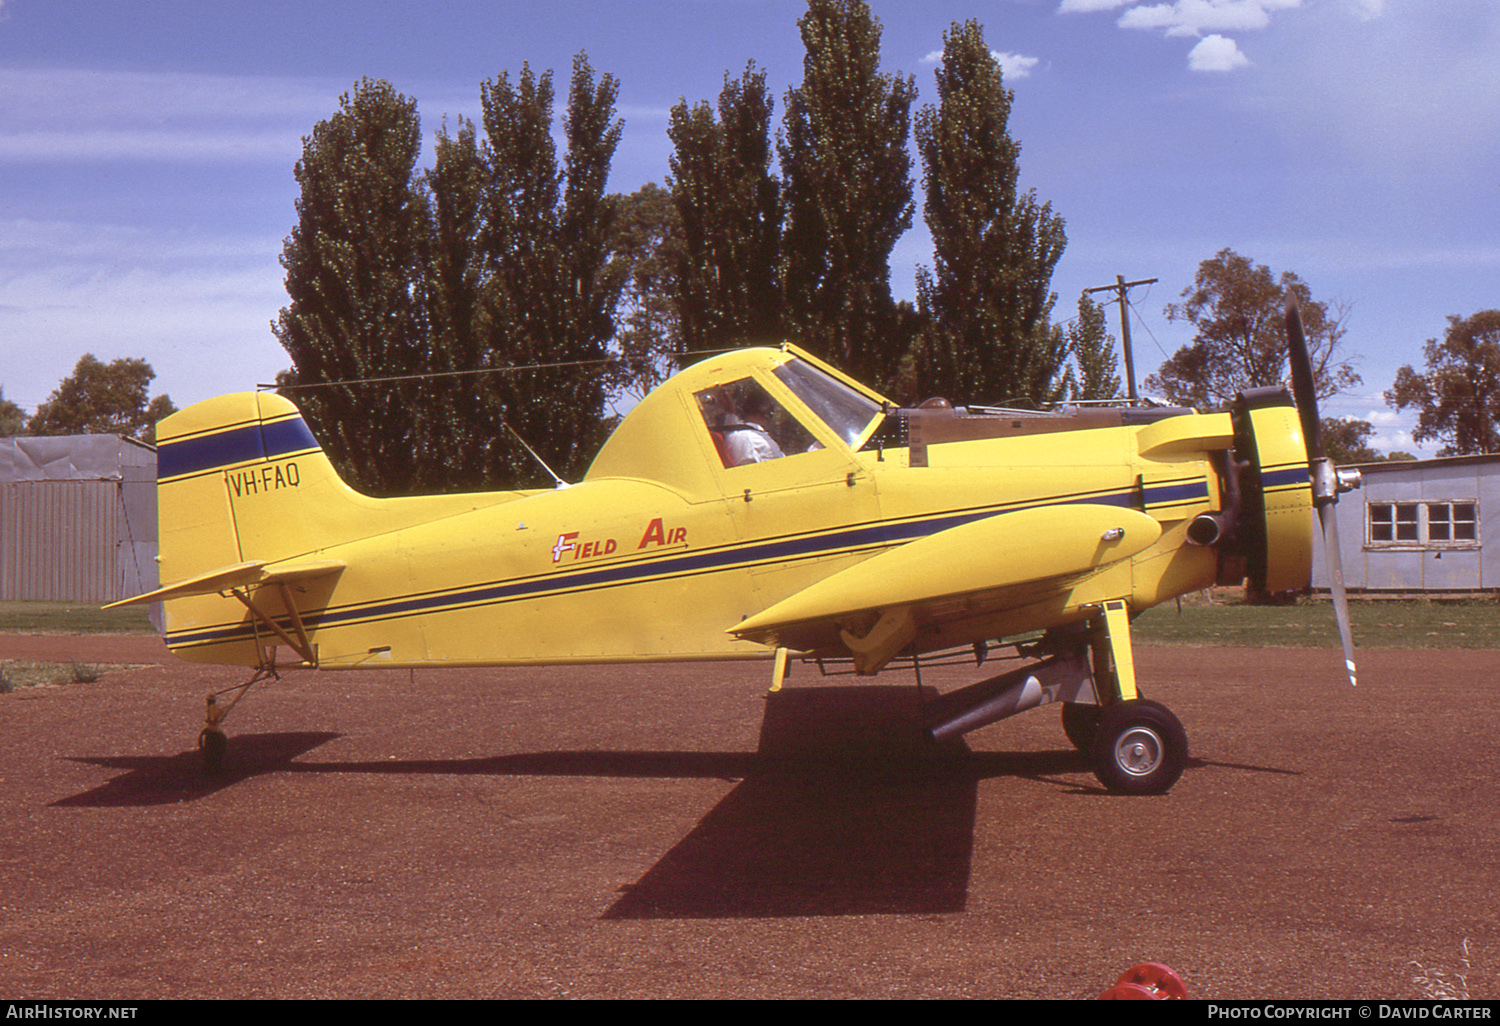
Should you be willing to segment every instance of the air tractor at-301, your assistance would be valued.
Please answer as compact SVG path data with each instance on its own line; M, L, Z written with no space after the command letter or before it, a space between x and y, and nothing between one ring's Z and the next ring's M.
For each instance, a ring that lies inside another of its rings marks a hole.
M956 409L942 402L904 410L793 345L716 354L670 378L626 415L579 484L557 489L374 499L344 485L292 402L269 392L228 395L191 406L158 424L161 588L126 602L164 602L166 643L183 660L246 666L252 674L226 705L212 695L200 745L211 768L225 757L222 718L253 683L292 667L332 670L748 659L769 660L772 688L780 688L790 659L849 665L862 676L958 654L979 664L1006 647L1027 660L1020 667L930 700L926 726L936 743L1040 705L1059 704L1063 729L1110 791L1159 794L1177 782L1189 750L1177 716L1139 693L1129 633L1132 615L1186 593L1240 581L1273 593L1309 584L1315 510L1323 525L1349 679L1356 673L1331 506L1348 485L1322 454L1313 375L1296 307L1287 311L1292 387L1246 390L1223 412L1119 406L1048 414Z

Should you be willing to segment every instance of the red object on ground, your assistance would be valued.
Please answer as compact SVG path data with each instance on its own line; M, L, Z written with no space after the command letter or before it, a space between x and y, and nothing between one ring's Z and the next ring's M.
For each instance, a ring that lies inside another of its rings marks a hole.
M1100 995L1100 1000L1162 1000L1167 999L1186 1000L1188 996L1185 985L1176 972L1169 967L1159 963L1145 963L1128 969L1112 987Z

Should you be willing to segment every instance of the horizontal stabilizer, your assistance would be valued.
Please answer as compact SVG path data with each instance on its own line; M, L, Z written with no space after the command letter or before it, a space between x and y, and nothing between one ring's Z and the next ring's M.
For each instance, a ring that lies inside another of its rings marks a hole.
M1159 539L1162 530L1157 520L1133 509L1093 504L1046 507L1002 514L955 527L895 548L831 576L731 627L729 632L743 639L766 643L781 628L796 624L833 621L858 613L903 607L952 596L994 591L1085 573L1141 552Z
M196 595L223 593L233 589L294 582L324 576L342 571L347 564L339 560L312 560L278 565L274 570L268 570L271 561L257 560L224 566L139 596L111 603L103 608L111 608L162 601Z

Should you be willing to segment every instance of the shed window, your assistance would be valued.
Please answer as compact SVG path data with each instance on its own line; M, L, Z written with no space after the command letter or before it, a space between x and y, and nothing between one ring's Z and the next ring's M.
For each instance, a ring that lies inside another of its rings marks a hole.
M1373 546L1469 546L1478 542L1477 504L1471 501L1444 501L1440 502L1373 503L1367 505L1368 542Z
M1475 503L1428 503L1427 507L1428 521L1428 537L1430 541L1476 541L1476 526Z
M1372 543L1414 542L1418 540L1418 503L1370 503L1369 508L1369 536Z

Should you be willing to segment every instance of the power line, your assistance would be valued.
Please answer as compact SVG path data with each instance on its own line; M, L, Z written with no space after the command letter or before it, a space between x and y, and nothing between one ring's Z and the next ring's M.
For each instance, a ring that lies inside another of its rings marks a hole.
M362 384L392 383L435 378L459 377L476 375L602 365L622 365L626 362L619 358L610 357L599 359L484 368L443 372L425 372L403 375L372 377L286 385L259 383L255 386L259 389L293 390ZM736 351L742 347L729 347L720 349L698 350L673 355L679 360L690 357L700 357Z
M454 377L498 373L511 373L523 371L619 363L615 358L602 359L475 369L445 372L427 372L405 375L374 377L285 385L258 383L256 387L262 389L293 390L359 384L389 383L434 378Z

